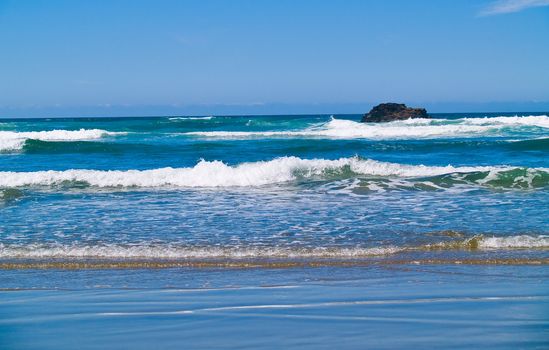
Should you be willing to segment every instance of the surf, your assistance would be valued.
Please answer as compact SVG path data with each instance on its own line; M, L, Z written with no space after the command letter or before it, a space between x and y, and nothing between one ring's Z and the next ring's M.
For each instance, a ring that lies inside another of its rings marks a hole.
M0 172L0 187L11 188L34 186L78 185L85 184L94 187L142 187L149 188L166 187L251 187L302 181L335 180L363 177L409 179L420 179L439 186L449 182L457 184L466 183L481 185L499 185L505 187L543 187L549 185L549 170L544 168L524 168L512 166L437 166L413 165L385 162L357 157L334 159L304 159L292 156L275 158L269 161L247 162L231 166L221 161L211 161L201 160L194 167L180 168L169 167L146 170L101 170L79 169L24 172L14 172L6 171Z
M403 139L421 139L459 137L468 137L483 136L492 137L512 134L514 132L523 132L525 128L530 128L534 132L545 132L549 127L549 117L545 115L538 116L518 116L510 117L506 116L478 118L436 119L413 119L383 123L360 123L352 120L331 118L328 122L308 126L304 129L249 131L240 130L236 131L194 131L182 133L181 135L200 137L234 139L272 137L293 137L326 138L347 139L360 138L378 140Z
M27 140L52 141L71 141L94 140L100 139L106 136L110 136L126 134L122 132L113 132L100 129L90 129L66 130L56 129L58 130L42 131L28 131L24 132L12 131L0 131L0 152L19 150L23 148Z
M236 247L228 246L196 246L171 243L134 243L130 244L116 243L108 243L86 244L78 243L66 244L58 243L0 244L0 259L69 259L73 258L82 259L149 259L153 260L172 259L258 259L271 258L304 259L316 258L333 259L349 259L385 256L401 253L427 252L438 251L496 251L500 250L549 249L549 235L529 235L495 236L479 234L468 238L437 242L422 245L362 247L318 246L313 247L271 246L240 246Z

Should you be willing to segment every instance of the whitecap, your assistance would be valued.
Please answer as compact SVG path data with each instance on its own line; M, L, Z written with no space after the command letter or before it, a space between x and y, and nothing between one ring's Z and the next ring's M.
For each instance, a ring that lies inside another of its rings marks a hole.
M319 126L317 125L300 130L266 131L199 131L182 133L186 135L215 138L231 138L236 139L270 137L299 137L338 138L345 139L360 138L381 140L382 139L421 139L451 137L498 136L499 130L525 126L543 128L549 128L549 117L545 115L540 116L468 118L454 119L429 119L423 118L383 123L361 123L349 120L331 118L331 120Z
M172 121L183 120L211 120L216 117L213 116L207 116L203 117L173 117L167 118Z
M146 170L101 170L73 169L61 171L9 172L0 172L0 187L49 186L69 182L83 182L96 187L237 187L258 186L282 183L304 179L330 179L360 176L397 177L410 178L434 176L457 173L488 172L491 177L502 171L517 169L516 167L502 166L472 166L464 167L412 165L384 162L356 157L342 158L334 160L322 159L303 159L296 157L282 157L267 161L249 162L231 166L219 161L201 161L193 167L181 168L162 168ZM548 170L540 168L534 171L546 172Z
M18 132L16 131L0 131L0 151L9 151L22 149L26 140L31 139L45 141L78 141L99 139L106 136L125 134L124 132L114 132L98 129L81 129L79 130L61 130L39 131Z

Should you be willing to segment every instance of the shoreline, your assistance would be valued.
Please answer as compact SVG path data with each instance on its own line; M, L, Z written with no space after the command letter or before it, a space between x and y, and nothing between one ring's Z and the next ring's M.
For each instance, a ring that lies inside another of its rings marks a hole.
M22 261L0 262L0 270L27 270L38 269L45 270L49 269L70 270L117 269L154 269L187 268L205 269L212 268L241 269L277 269L300 268L331 267L357 267L399 265L513 265L522 266L529 265L544 266L549 265L549 258L489 258L485 259L471 258L454 259L450 258L435 258L401 259L396 258L392 259L364 259L342 260L325 259L309 260L258 260L240 259L218 260L128 260L124 261L118 260L112 260L54 261L50 260L32 261L26 260Z

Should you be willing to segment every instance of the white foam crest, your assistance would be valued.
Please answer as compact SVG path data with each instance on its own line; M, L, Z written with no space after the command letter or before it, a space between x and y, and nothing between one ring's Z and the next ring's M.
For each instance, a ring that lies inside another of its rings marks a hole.
M84 182L92 186L101 187L224 187L253 186L281 183L302 179L326 176L332 177L348 173L362 175L396 177L420 177L433 176L454 173L464 173L480 171L498 171L515 169L510 167L468 167L411 165L383 162L355 157L334 160L318 159L303 159L296 157L282 157L269 161L243 163L236 166L230 166L220 161L201 161L193 167L187 168L163 168L148 170L105 171L101 170L85 170L75 169L60 171L12 172L0 172L0 187L48 186L68 182Z
M312 128L299 131L254 131L250 132L242 131L209 131L189 132L184 134L197 136L225 138L270 137L316 137L339 138L358 138L381 139L418 138L426 138L433 137L450 136L462 134L479 134L487 131L490 128L485 126L465 125L445 125L441 126L431 125L422 125L411 127L405 123L397 124L388 123L386 124L372 124L360 123L348 120L333 119L319 128Z
M206 116L204 117L171 117L167 119L174 121L172 120L210 120L216 117L212 116Z
M360 123L348 120L333 119L325 125L325 129L307 131L320 136L324 136L338 138L364 138L381 139L388 138L392 139L403 138L424 138L456 135L465 134L476 134L488 131L488 128L484 126L466 125L435 125L427 124L428 119L422 119L414 122L414 124L407 121L381 124Z
M533 126L549 128L549 116L543 116L467 118L450 120L446 119L430 119L422 118L384 123L361 123L354 121L333 118L328 122L320 126L315 126L302 130L272 131L200 131L183 133L187 135L220 138L242 138L265 137L312 137L345 138L392 139L431 138L459 136L461 137L482 135L496 132L500 129L515 126Z
M99 129L81 129L79 130L62 130L40 131L19 132L13 131L0 131L0 151L18 150L22 148L26 140L31 139L45 141L76 141L100 139L104 136L126 134L122 132L111 132Z
M479 249L494 249L517 248L549 248L549 236L545 235L532 236L528 235L516 235L518 236L500 237L484 237L479 240Z
M305 247L301 248L276 246L254 247L187 246L174 244L151 244L141 243L133 244L101 243L93 245L80 243L64 244L57 243L47 244L40 243L22 244L8 244L0 243L0 258L8 259L13 258L33 258L37 259L60 258L149 259L210 259L233 258L237 259L254 258L361 258L388 255L404 252L424 251L425 246L407 246L359 247ZM519 235L504 237L480 237L476 249L485 250L534 249L549 248L549 236L545 235L532 236L528 235ZM446 243L429 245L433 247L445 247L449 250L469 249L468 239L456 245Z
M402 125L414 126L415 125L435 125L439 126L452 125L464 125L489 126L497 128L512 126L532 126L545 128L549 128L549 116L545 115L538 115L520 116L516 115L514 116L501 116L493 117L471 118L445 119L418 118L396 121L380 124L369 124L372 125L385 125L389 126Z
M139 245L106 244L92 245L72 244L68 245L58 244L45 245L47 244L9 245L0 243L0 258L102 258L125 259L131 258L168 259L204 259L227 258L354 258L394 254L401 249L394 247L364 248L329 248L325 247L311 248L267 247L244 247L238 248L177 246L169 244L157 245L144 244Z
M466 118L458 119L461 123L471 125L481 125L504 126L534 126L544 128L549 128L549 116L545 115L532 116L511 116L513 117L505 116L495 117L473 118Z

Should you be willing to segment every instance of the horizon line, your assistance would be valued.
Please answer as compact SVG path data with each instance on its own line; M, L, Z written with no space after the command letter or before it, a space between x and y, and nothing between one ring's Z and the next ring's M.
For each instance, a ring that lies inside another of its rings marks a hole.
M44 116L38 117L32 116L6 117L0 116L0 120L29 119L57 119L102 118L128 119L131 118L166 118L189 117L226 117L230 118L235 117L266 117L289 116L358 116L368 114L365 112L358 113L276 113L272 114L266 113L248 114L250 113L232 114L157 114L127 115L87 115L65 116L61 115L53 116ZM531 111L526 110L522 111L487 111L465 112L461 111L447 112L430 112L429 115L454 114L458 114L462 113L467 114L515 114L522 113L526 114L531 113L540 113L549 114L549 110Z

